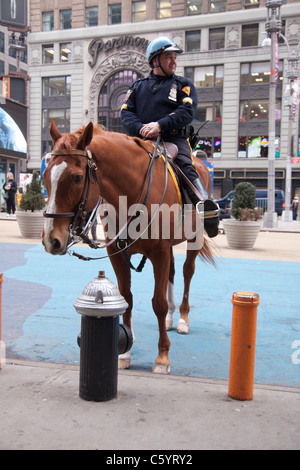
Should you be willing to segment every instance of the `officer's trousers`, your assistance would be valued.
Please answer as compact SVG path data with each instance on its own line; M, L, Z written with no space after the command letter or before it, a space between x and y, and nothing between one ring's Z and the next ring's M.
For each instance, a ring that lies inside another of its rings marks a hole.
M197 172L193 163L192 156L192 151L187 139L184 137L180 137L162 136L162 139L166 142L171 142L175 144L178 148L178 154L175 160L181 170L187 177L192 182L196 180L199 176Z

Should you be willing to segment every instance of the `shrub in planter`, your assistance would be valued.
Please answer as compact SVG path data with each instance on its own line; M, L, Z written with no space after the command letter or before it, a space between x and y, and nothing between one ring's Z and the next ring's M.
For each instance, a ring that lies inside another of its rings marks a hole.
M42 210L45 206L45 201L38 172L34 172L31 183L27 186L27 190L23 195L21 200L19 209L16 213L16 217L18 222L21 235L26 238L40 238L44 223L43 213Z
M20 210L25 211L29 211L33 212L42 210L45 206L45 201L44 196L41 185L41 181L39 179L39 175L37 171L33 172L32 180L28 186L26 191L23 195L21 199L20 206Z

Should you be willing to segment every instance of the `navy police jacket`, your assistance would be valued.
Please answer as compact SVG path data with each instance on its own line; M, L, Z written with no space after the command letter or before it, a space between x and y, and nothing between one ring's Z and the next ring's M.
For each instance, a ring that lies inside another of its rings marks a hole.
M132 136L139 136L139 132L143 125L150 122L159 122L162 134L167 134L171 131L179 131L191 123L195 115L197 107L197 92L192 82L188 79L174 75L170 77L163 77L155 75L152 71L148 77L136 81L130 86L121 109L121 117L122 123L127 133Z

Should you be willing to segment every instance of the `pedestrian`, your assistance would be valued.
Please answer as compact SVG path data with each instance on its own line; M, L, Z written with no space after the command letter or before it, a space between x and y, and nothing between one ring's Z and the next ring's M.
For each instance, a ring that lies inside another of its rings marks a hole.
M126 132L130 135L150 139L157 139L160 134L163 141L174 143L178 148L178 154L176 158L176 162L182 171L194 185L203 198L200 200L185 182L185 188L198 213L202 210L202 203L204 203L204 211L218 211L218 206L210 199L207 191L195 168L192 158L192 151L188 141L190 134L190 124L195 116L197 105L197 93L193 84L189 79L175 75L177 64L177 55L183 52L170 38L162 36L151 41L147 48L146 54L151 70L150 74L145 78L137 80L130 86L121 109L121 120ZM209 236L214 238L218 233L217 225L218 215L212 219L208 219L212 229L208 230L205 226Z
M299 200L297 196L295 196L292 202L293 219L293 220L297 220L297 214L299 206Z
M4 196L5 201L6 199L7 211L7 217L8 217L15 214L16 207L15 203L15 199L17 188L17 184L14 180L14 176L11 172L7 172L7 179L3 186L3 190L5 191Z

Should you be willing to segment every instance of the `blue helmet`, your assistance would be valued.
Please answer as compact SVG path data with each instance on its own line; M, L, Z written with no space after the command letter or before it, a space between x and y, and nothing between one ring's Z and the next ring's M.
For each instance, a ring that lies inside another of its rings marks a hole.
M169 51L174 51L180 54L180 53L184 52L168 37L162 36L164 37L159 37L151 41L148 46L146 52L146 56L149 63L150 65L154 57L158 56L163 53Z

